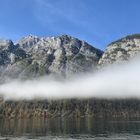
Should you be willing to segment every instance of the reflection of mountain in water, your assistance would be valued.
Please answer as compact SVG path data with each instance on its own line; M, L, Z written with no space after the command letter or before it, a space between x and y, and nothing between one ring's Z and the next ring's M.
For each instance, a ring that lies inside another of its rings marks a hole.
M14 120L16 119L8 120L0 120L0 132L1 138L13 136L12 137L11 139L14 139L14 137L22 139L29 139L27 138L34 139L58 139L63 140L68 139L87 139L87 140L97 138L102 140L103 139L113 140L120 139L136 139L140 138L135 134L139 134L138 130L140 129L140 124L138 121L128 120L112 120L94 119L91 117L88 117L84 118L73 119L68 118L66 119L59 118L49 119L24 119Z

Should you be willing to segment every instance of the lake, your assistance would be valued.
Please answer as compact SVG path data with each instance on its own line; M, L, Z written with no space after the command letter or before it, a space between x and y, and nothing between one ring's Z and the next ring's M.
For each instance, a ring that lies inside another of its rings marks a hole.
M91 117L85 117L83 118L66 118L40 119L1 119L0 122L0 140L37 140L35 139L44 140L95 140L136 140L140 139L140 121L136 119L130 120L126 120L116 119L118 120L112 119L94 119Z

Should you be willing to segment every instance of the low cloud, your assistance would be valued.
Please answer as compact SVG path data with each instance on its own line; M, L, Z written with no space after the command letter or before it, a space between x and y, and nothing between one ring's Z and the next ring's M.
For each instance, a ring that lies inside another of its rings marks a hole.
M110 66L98 71L98 72L78 76L78 75L74 78L72 79L61 81L50 80L46 78L45 78L38 80L18 81L18 80L10 82L0 85L0 95L6 100L11 99L15 100L19 100L26 99L24 100L39 99L56 99L77 98L104 98L108 99L117 98L140 98L140 57L139 57L127 62L125 62L121 64L113 65Z

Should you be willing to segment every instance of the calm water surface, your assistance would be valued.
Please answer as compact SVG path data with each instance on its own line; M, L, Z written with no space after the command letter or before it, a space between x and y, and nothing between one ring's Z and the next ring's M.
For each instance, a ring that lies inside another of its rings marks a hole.
M140 121L135 119L136 120L112 120L94 119L90 117L86 117L88 118L74 119L67 118L63 119L62 118L46 119L22 119L18 120L18 119L13 120L7 119L0 120L0 140L30 140L37 140L35 139L44 140L82 140L80 139L87 140L139 140L140 138Z

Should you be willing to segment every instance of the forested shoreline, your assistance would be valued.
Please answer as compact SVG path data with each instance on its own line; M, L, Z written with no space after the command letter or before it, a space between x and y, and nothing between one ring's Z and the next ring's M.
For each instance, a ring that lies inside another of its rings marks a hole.
M1 100L0 107L0 118L10 118L8 119L17 118L42 118L69 117L77 117L77 118L86 116L90 116L96 118L96 117L101 118L139 118L140 116L140 100L136 99L110 99L112 100L106 99L66 99L62 100L48 100L18 101L5 101Z

